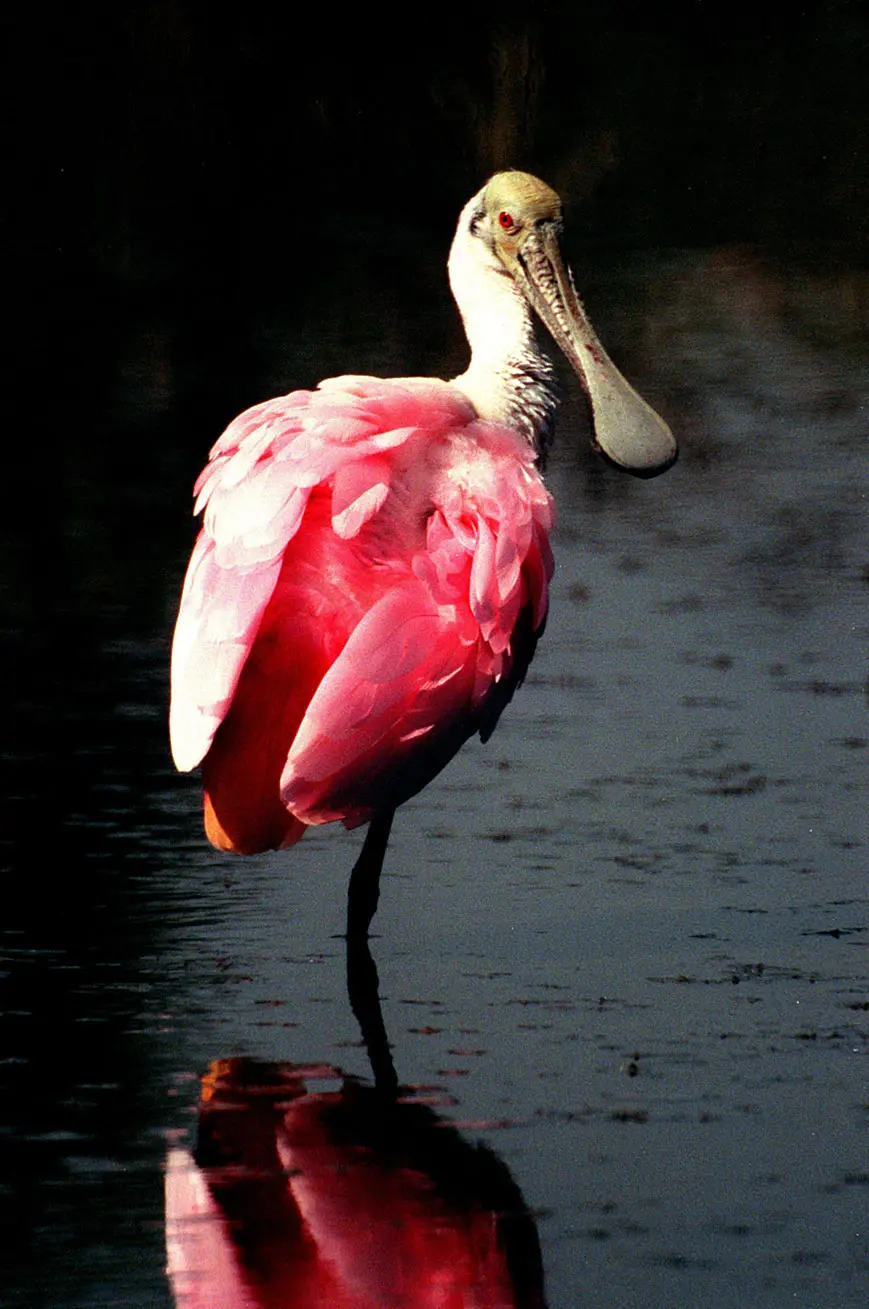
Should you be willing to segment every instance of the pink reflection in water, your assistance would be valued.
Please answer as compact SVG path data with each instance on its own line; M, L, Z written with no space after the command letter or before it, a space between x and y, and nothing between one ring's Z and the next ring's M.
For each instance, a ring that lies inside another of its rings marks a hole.
M204 1080L196 1152L174 1149L168 1156L166 1180L166 1229L169 1273L176 1304L187 1309L275 1309L279 1306L327 1306L331 1309L411 1309L536 1309L544 1305L539 1247L534 1224L504 1164L486 1147L470 1145L423 1104L359 1085L331 1068L304 1068L235 1060L215 1062ZM309 1090L314 1079L335 1082L328 1090Z

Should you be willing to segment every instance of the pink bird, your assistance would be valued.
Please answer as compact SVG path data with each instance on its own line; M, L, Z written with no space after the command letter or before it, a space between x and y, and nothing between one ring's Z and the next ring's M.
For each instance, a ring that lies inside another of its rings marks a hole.
M449 258L449 277L472 351L468 370L453 380L346 376L254 406L233 421L218 441L195 487L204 522L188 568L174 637L170 726L174 760L182 772L202 763L206 833L216 848L247 854L291 846L315 823L371 824L348 888L348 936L365 937L377 904L380 872L395 808L426 786L473 733L486 740L527 670L546 618L553 505L538 469L556 409L555 376L541 322L576 369L590 401L596 445L618 466L648 477L673 463L677 447L668 427L631 387L607 356L582 308L558 245L562 224L560 197L539 179L516 171L496 174L462 210Z

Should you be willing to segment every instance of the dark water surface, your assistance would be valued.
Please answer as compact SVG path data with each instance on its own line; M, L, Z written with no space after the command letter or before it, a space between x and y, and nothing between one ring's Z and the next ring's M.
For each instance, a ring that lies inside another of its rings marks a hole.
M458 1154L480 1142L514 1185L539 1237L549 1306L861 1306L869 1293L869 1196L867 796L867 304L867 278L829 260L782 262L738 246L603 260L582 279L591 313L615 356L682 437L683 457L668 475L649 484L626 480L590 456L582 404L568 399L548 478L559 508L551 620L528 679L487 748L473 743L395 822L373 948L396 1073L456 1135ZM185 517L189 482L221 422L243 403L337 371L457 371L462 361L407 308L352 273L349 290L306 318L245 319L223 354L190 347L191 323L171 315L127 318L104 351L105 375L82 419L96 437L70 453L62 498L7 524L6 647L14 693L3 752L4 849L2 1105L4 1306L167 1306L162 1175L169 1150L192 1150L202 1074L227 1057L317 1067L372 1080L344 984L343 898L359 835L315 830L295 851L242 861L217 856L201 838L197 781L173 773L165 739L167 643L193 530ZM441 253L421 253L416 289L435 281Z

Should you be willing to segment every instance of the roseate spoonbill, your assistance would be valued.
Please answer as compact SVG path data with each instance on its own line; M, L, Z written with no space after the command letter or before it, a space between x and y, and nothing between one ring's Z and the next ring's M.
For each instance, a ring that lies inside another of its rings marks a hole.
M552 560L548 539L553 509L537 464L550 436L556 405L555 371L539 326L543 323L577 372L589 399L597 448L623 469L647 476L665 469L677 456L673 434L609 360L584 311L560 252L561 204L557 193L532 175L511 171L496 174L462 209L449 258L449 277L472 351L468 370L454 380L344 376L255 406L235 418L213 448L195 489L205 518L187 572L174 639L170 725L174 762L185 772L202 762L206 835L217 848L247 854L290 846L312 825L340 820L348 827L370 823L348 892L348 936L366 934L377 903L380 872L395 808L426 786L473 733L487 739L526 671L545 621Z

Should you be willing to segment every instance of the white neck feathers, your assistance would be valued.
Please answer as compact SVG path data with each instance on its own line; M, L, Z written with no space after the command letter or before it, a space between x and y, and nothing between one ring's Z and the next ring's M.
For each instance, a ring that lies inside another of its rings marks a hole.
M471 229L471 217L477 202L476 198L463 210L450 254L448 267L451 287L463 321L471 352L469 368L453 382L471 401L481 418L514 427L537 448L544 446L549 435L556 405L554 368L548 354L539 341L531 306L497 257Z

